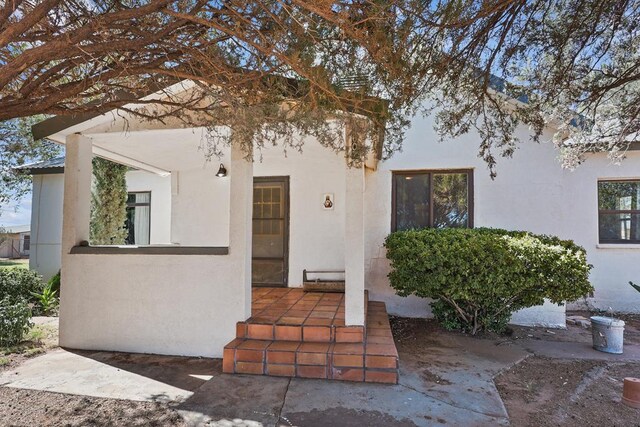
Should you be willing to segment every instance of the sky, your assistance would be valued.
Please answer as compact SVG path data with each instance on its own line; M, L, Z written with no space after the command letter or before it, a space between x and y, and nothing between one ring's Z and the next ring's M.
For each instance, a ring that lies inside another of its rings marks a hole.
M30 224L31 216L31 193L28 193L19 203L13 202L7 205L0 206L0 226L7 227L9 226L26 225Z

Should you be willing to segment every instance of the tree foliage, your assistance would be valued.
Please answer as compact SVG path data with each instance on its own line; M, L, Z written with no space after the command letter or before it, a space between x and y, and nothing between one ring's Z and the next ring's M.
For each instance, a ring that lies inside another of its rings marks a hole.
M584 154L591 151L608 151L613 160L621 160L632 141L640 138L640 7L639 1L593 0L525 0L493 2L439 2L423 25L430 41L443 43L445 55L434 51L432 58L425 59L435 71L427 77L424 89L435 94L434 108L438 109L439 131L446 136L456 136L475 128L482 137L480 155L493 167L497 153L509 157L517 147L519 139L515 132L517 124L526 124L532 131L532 139L538 141L543 134L544 126L551 123L558 128L552 139L562 148L565 167L573 168L585 159Z
M345 112L359 113L370 119L362 133L375 139L384 131L384 156L399 150L409 118L427 101L426 113L435 112L441 137L455 137L475 129L479 134L480 153L494 174L497 156L510 156L524 137L515 131L520 123L530 128L533 141L551 137L563 150L566 166L575 167L589 150L605 150L618 161L640 129L640 73L639 0L513 0L493 1L351 0L343 2L328 0L127 0L105 1L5 1L0 10L0 119L46 114L96 113L118 108L148 119L174 117L187 122L230 125L248 154L255 145L286 141L283 145L299 148L305 136L316 136L325 145L340 151L346 149L342 134L326 123L327 118L345 120ZM163 99L143 99L134 106L127 103L180 80L195 81L198 89L180 97L166 90ZM218 144L231 142L227 133L212 132L204 144L207 155L219 154ZM558 127L554 135L542 135L546 123ZM161 102L163 108L138 108L142 105Z
M465 330L474 334L482 330L503 331L513 312L523 308L544 304L545 298L558 304L579 299L594 290L588 279L591 266L587 263L585 250L574 243L550 236L536 235L525 232L483 228L473 229L453 229L427 229L395 232L386 238L387 257L391 260L390 284L400 296L414 295L432 299L431 305L434 315L446 327Z
M31 125L43 119L42 115L32 117L12 119L0 123L0 207L6 206L11 200L19 200L31 190L31 175L16 173L13 168L35 161L48 160L59 155L62 151L60 147L48 141L34 140L31 134Z
M127 167L101 158L93 158L93 175L94 179L92 189L90 233L91 245L121 245L125 243L127 232L124 226L126 218L127 185L126 178Z

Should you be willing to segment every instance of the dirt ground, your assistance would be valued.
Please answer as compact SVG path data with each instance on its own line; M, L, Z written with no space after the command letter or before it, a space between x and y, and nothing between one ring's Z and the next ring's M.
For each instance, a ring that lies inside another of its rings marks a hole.
M27 335L25 341L13 347L7 348L0 348L0 371L12 369L19 365L27 359L35 357L43 354L47 351L58 346L58 329L56 325L44 324L36 324L31 329Z
M630 408L620 403L622 393L623 377L640 377L640 360L633 363L623 363L553 359L531 357L498 376L494 381L509 415L511 425L536 427L555 426L579 427L598 426L640 427L640 410ZM435 344L442 345L435 337L444 334L458 335L459 333L444 330L433 320L391 317L393 333L399 352L415 352L426 351ZM591 342L591 330L569 324L565 330L511 326L505 335L488 334L478 335L477 339L494 341L498 344L515 343L520 339L554 341ZM615 315L625 321L625 344L640 344L640 315ZM568 316L582 316L588 318L594 314L586 312L567 312ZM432 382L440 383L441 378L433 378Z
M640 375L640 361L636 363L620 363L549 359L537 357L531 357L496 378L495 382L505 405L512 425L537 427L554 426L616 426L625 427L640 426L640 410L627 407L620 402L624 377Z
M0 426L67 426L71 427L80 426L185 426L178 412L161 403L140 402L79 396L55 393L0 387Z
M497 377L495 383L514 426L640 426L640 411L621 405L622 379L627 376L640 376L640 361L631 363L550 359L530 357ZM124 401L0 387L0 426L111 426L115 425L150 426L183 426L184 422L178 413L170 404ZM436 345L443 345L442 337L459 334L443 330L434 320L391 317L392 329L400 353L420 353ZM538 328L512 327L504 337L491 334L479 336L478 340L492 340L498 345L523 339L561 341L591 342L590 330L570 324L566 330ZM25 344L23 352L2 356L9 360L0 370L15 366L28 357L32 357L51 348L56 336L54 331L36 333L35 340ZM625 334L625 344L640 344L640 316L622 316L627 323ZM440 385L443 379L435 376L424 379ZM588 318L589 313L567 313L571 315L580 314Z
M508 412L512 425L517 426L613 426L627 427L640 426L640 410L627 407L621 403L623 381L624 377L640 377L640 361L629 363L548 359L539 357L531 357L496 378L495 382ZM562 341L591 342L591 330L569 324L566 330L546 330L542 328L530 328L514 327L511 339L529 338ZM625 344L640 344L640 315L615 315L626 321L624 337ZM580 315L587 318L592 314L585 312L572 312L567 315Z

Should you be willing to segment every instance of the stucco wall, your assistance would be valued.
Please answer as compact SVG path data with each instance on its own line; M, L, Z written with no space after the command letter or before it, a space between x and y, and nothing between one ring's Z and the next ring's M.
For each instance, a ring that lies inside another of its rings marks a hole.
M6 233L2 236L7 239L0 243L0 258L19 258L25 255L29 255L29 251L21 251L21 248L23 248L24 242L24 236L30 233Z
M619 165L615 165L602 153L590 155L585 163L570 174L566 188L564 204L566 211L563 227L565 233L587 249L588 259L594 266L591 275L591 280L595 287L594 297L586 300L590 306L607 311L610 307L615 311L630 312L640 312L640 294L629 285L628 281L640 282L640 245L598 245L597 189L598 179L626 178L640 179L640 151L627 152L627 159Z
M428 302L415 298L398 298L389 286L387 276L389 269L382 243L390 230L391 214L391 175L393 170L472 168L474 172L474 225L527 230L538 233L552 234L574 240L587 249L588 259L595 266L590 279L596 288L595 298L589 301L598 308L610 307L619 311L640 311L640 296L626 282L640 277L640 248L604 249L598 247L597 222L597 178L625 177L631 178L640 176L640 152L630 152L628 159L619 166L611 164L604 154L592 155L574 172L560 168L557 151L551 142L537 144L530 142L523 143L510 159L498 158L497 179L491 180L485 163L477 157L479 139L471 134L453 141L438 143L431 118L416 118L408 133L401 152L379 165L379 171L367 173L367 219L366 234L367 284L371 298L385 300L391 313L413 316L429 315ZM513 322L523 324L564 325L564 308L548 303L543 306L528 309L514 315ZM526 141L527 129L519 129L519 135ZM550 134L543 139L550 140Z
M181 170L172 172L171 189L171 243L187 246L228 246L229 240L229 200L230 194L228 177L220 178L216 176L219 165L215 163L209 163L197 169Z
M65 265L65 280L61 296L63 302L60 320L60 344L71 348L162 354L221 357L223 346L234 338L235 322L244 320L244 296L232 285L237 282L238 271L230 267L230 256L90 255L67 255L69 261Z
M60 270L62 220L62 211L64 174L48 174L46 175L34 175L32 188L31 235L29 263L30 269L38 271L46 281Z
M303 269L314 270L344 270L345 266L344 256L345 208L345 164L344 157L329 149L321 147L317 142L307 140L302 153L290 149L285 156L281 147L274 147L263 150L261 161L258 155L254 167L254 176L290 176L290 209L289 286L301 286ZM334 210L323 210L323 193L334 193Z
M170 231L171 217L171 176L164 177L143 171L131 171L126 174L127 184L127 191L132 192L151 191L150 234L150 244L165 244L171 241Z
M344 270L345 178L345 164L343 156L321 146L313 140L307 140L302 153L290 149L285 153L282 147L268 147L256 154L253 169L254 177L289 176L290 210L289 270L288 279L289 286L301 286L303 269L319 270L330 269ZM171 242L182 245L200 245L227 246L228 240L229 212L228 208L230 175L223 178L215 177L220 163L215 160L195 168L172 172L172 207ZM324 193L334 193L334 210L325 210L322 206ZM228 167L229 149L225 149L221 161ZM199 135L193 135L194 142L198 142Z
M619 166L610 164L605 155L593 155L574 172L561 168L556 150L551 143L524 142L511 158L498 158L497 179L491 180L485 163L477 157L478 137L468 135L453 141L438 143L431 118L415 118L402 149L389 160L379 163L377 171L367 170L365 182L365 257L366 285L372 299L386 300L390 313L412 316L429 316L428 302L422 299L397 297L389 286L387 276L389 269L382 244L391 229L391 179L393 170L471 168L474 172L474 225L528 230L572 239L587 248L589 261L595 265L591 280L596 287L595 298L590 301L594 306L624 311L640 311L640 296L626 283L640 277L639 248L604 249L597 246L597 179L609 177L639 177L640 152L631 152L628 159ZM301 153L289 150L285 155L281 147L270 147L255 155L254 176L290 176L290 215L289 286L300 286L302 269L344 269L345 197L345 164L342 156L320 146L313 141L307 141ZM228 212L219 201L229 197L228 178L215 178L218 162L174 175L174 228L172 242L183 244L226 244L224 231L229 221ZM548 303L516 314L512 321L522 324L564 325L564 307ZM321 199L323 193L335 193L335 209L330 211L322 210ZM522 140L527 140L527 129L519 129ZM222 161L229 158L226 152Z
M233 189L234 199L219 200L232 214L225 230L229 244L228 255L187 255L182 248L172 248L174 255L126 254L107 255L101 252L102 248L87 248L90 252L86 254L74 253L73 248L89 237L91 140L81 135L71 135L67 140L67 176L64 187L62 258L63 263L60 314L60 346L80 349L105 350L162 354L221 357L224 345L235 336L235 323L250 316L251 304L250 261L247 247L251 244L252 164L245 161L237 148L231 152L230 169L233 178L228 180L229 190ZM199 189L211 182L199 182ZM200 203L207 202L206 198L200 197Z
M59 271L61 263L61 251L64 174L33 175L32 196L31 227L31 249L29 259L30 268L37 271L47 280ZM128 191L151 191L151 217L150 244L170 243L171 202L171 177L163 177L143 171L132 171L127 173L127 181Z
M230 215L230 206L240 203L230 187L234 175L227 150L222 159L230 174L223 179L215 176L219 163L185 162L171 176L171 242L183 245L231 246L230 256L69 255L69 267L65 274L74 281L63 292L64 303L61 324L61 342L70 347L189 355L220 356L223 345L233 337L234 325L247 311L247 300L237 276L246 272L247 261L232 259L239 249L229 241L235 216ZM592 279L597 289L593 304L610 306L617 310L638 311L640 298L625 282L640 277L639 248L607 249L597 247L597 179L607 177L639 177L640 153L630 153L630 158L621 166L610 165L604 157L594 155L574 173L560 167L554 147L549 143L523 143L511 159L498 159L498 178L491 180L485 163L477 157L478 138L470 134L452 142L438 143L431 119L417 118L407 134L403 152L380 164L377 171L366 171L364 182L364 255L365 283L371 299L386 301L390 313L412 316L429 316L427 300L397 297L388 284L389 265L382 245L391 228L391 177L394 170L470 168L474 170L474 225L528 230L573 239L587 248L589 259L595 266ZM346 172L344 157L307 140L302 153L291 150L284 154L281 147L273 147L256 154L252 176L290 176L290 221L289 286L299 286L303 269L345 269ZM564 325L564 306L546 304L516 313L512 321L523 324ZM334 210L322 210L323 193L334 193ZM196 147L200 137L194 134L181 138ZM520 129L520 136L526 140L526 129ZM250 221L243 230L250 232Z

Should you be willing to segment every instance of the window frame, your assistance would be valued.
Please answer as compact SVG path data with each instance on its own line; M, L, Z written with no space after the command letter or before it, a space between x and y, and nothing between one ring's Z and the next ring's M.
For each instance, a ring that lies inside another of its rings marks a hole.
M132 203L126 202L126 206L125 209L139 207L144 207L149 206L149 245L151 245L152 223L151 224L152 218L151 204L152 202L152 193L151 189L146 191L127 191L127 199L130 194L149 194L149 202L138 203L134 202ZM149 246L147 245L142 245L134 244L128 246Z
M600 235L600 218L601 214L621 214L640 215L640 209L624 209L620 210L600 209L600 183L613 183L636 182L640 185L640 178L614 178L610 179L598 179L596 187L597 207L597 222L598 244L609 245L636 245L640 244L640 239L632 239L628 240L618 239L603 239Z
M408 170L394 170L392 171L391 224L391 232L398 231L396 227L397 217L397 183L396 176L406 176L429 175L429 228L433 228L434 213L433 194L434 190L433 181L433 174L467 174L468 210L468 228L474 228L474 183L473 176L474 168L459 168L457 169L430 169Z

